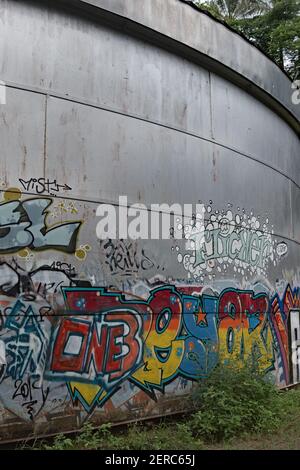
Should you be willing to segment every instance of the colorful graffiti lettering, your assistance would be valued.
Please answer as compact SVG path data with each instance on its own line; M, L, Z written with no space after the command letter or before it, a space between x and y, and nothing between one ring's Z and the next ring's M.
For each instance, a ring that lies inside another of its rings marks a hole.
M34 374L42 379L46 363L50 331L50 323L47 319L44 323L40 321L40 315L36 313L37 304L26 301L17 300L11 307L7 306L4 312L6 319L4 325L4 334L0 337L5 344L6 358L5 376L14 379L22 379L26 373Z
M126 393L136 397L136 389L146 393L153 399L157 399L157 392L165 392L166 388L178 379L178 386L185 389L189 381L205 379L219 362L234 360L241 365L247 361L253 361L261 371L267 373L279 367L280 383L289 383L291 375L291 356L288 324L290 311L300 308L299 289L292 290L288 285L283 296L276 295L270 299L266 293L256 293L251 290L228 288L217 294L206 294L200 286L161 285L149 291L147 299L138 298L132 294L105 288L70 286L62 288L64 307L57 316L51 317L51 308L43 297L24 295L15 300L5 296L1 298L1 340L5 346L5 363L1 369L1 387L15 387L13 400L15 408L17 399L20 412L27 419L32 420L46 403L48 395L56 384L63 384L75 406L82 405L86 412L90 413L97 407L109 406L117 391L121 390L125 383L131 383ZM40 397L36 403L34 396Z
M68 308L72 315L62 319L54 335L54 342L50 368L52 378L66 378L66 374L72 380L86 381L90 383L101 384L106 390L113 387L129 375L132 370L138 366L142 356L142 317L135 303L128 304L123 299L122 294L114 293L108 293L101 289L71 289L63 289ZM78 315L83 312L83 317Z
M165 384L169 382L177 376L184 352L184 341L181 337L182 323L182 302L179 294L174 287L167 286L152 291L148 301L151 312L151 324L146 325L144 340L144 350L143 363L137 371L132 375L132 379L141 387L150 392L154 389L163 390Z
M220 321L219 326L220 356L226 358L233 356L237 362L251 361L255 361L260 368L265 371L272 368L274 364L274 359L271 334L268 324L268 298L266 294L254 295L253 292L239 291L227 289L222 295L219 304L219 317Z
M188 335L185 339L185 350L184 357L180 366L180 372L190 378L205 378L216 364L218 360L218 333L217 329L218 307L217 299L213 297L205 295L199 297L183 295L183 311L184 325Z
M171 286L162 286L151 291L148 300L129 300L125 293L109 291L103 288L65 288L66 314L57 326L52 336L51 354L47 376L48 380L63 380L68 383L73 400L78 399L87 407L102 403L117 390L122 382L127 379L155 398L155 390L163 392L167 384L179 377L184 377L190 380L205 378L220 360L224 361L233 359L241 363L247 360L255 361L260 369L267 372L274 368L274 356L277 349L277 342L271 315L269 313L269 302L266 294L255 295L252 291L227 289L218 296L201 295L201 289L183 288Z
M295 309L300 311L300 288L295 288L294 290L288 285L282 298L277 294L271 299L270 305L271 325L273 329L273 333L276 339L276 344L279 351L279 365L281 376L281 380L289 384L291 377L291 366L289 358L290 354L289 339L289 320L290 312Z
M50 228L46 226L47 210L52 203L52 198L33 198L22 201L18 200L13 200L0 204L0 237L1 241L0 248L0 254L13 253L28 247L32 250L40 251L50 249L59 250L68 253L74 253L76 249L76 242L81 222L73 222L58 224Z

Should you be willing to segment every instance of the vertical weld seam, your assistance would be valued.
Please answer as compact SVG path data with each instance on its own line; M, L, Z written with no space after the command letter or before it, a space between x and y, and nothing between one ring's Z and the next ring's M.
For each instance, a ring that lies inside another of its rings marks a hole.
M47 149L47 122L48 104L48 100L49 96L47 93L45 96L45 107L44 126L44 140L43 159L43 177L46 178L46 167Z
M212 87L211 76L211 72L209 72L209 94L210 112L210 127L211 139L216 140L214 139L213 124L213 115L212 98Z
M295 236L294 218L293 217L293 197L292 188L293 182L291 181L289 182L290 190L290 204L291 222L291 238L294 238Z

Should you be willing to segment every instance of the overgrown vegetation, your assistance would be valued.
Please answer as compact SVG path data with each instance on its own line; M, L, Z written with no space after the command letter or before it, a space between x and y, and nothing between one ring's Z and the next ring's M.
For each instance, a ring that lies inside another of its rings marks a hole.
M260 445L269 440L271 446L275 435L287 436L282 430L294 422L296 430L294 438L300 447L300 390L294 390L286 393L281 392L261 373L248 365L238 368L232 364L219 366L215 369L207 380L199 382L191 398L196 411L176 422L175 418L171 423L166 420L157 424L149 423L136 424L120 431L112 428L110 424L104 424L95 430L91 424L86 424L79 435L73 438L59 434L52 443L42 442L35 446L36 449L57 450L88 449L123 450L197 450L220 445L230 447L233 442L238 446L238 442L256 439L256 445Z
M193 435L198 436L208 442L215 442L249 434L272 432L278 429L287 409L284 405L284 397L263 373L255 369L249 364L239 368L232 364L217 367L206 381L200 383L193 394L198 409L190 423Z

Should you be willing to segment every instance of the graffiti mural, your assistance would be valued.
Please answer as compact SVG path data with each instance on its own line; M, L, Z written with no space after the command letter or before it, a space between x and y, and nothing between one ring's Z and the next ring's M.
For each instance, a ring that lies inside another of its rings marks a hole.
M138 395L138 389L157 401L157 393L164 393L169 385L206 378L219 361L236 360L242 363L247 360L256 361L260 369L266 373L275 370L275 360L279 361L280 380L288 383L290 364L288 339L287 318L290 309L300 308L299 290L293 290L288 285L283 299L276 295L270 299L266 293L256 294L251 290L225 289L217 295L208 295L198 286L163 285L150 290L148 299L137 298L128 293L101 288L62 287L65 307L61 315L51 317L51 307L40 297L33 300L21 297L11 303L5 295L1 301L1 341L5 346L5 363L1 368L0 396L1 390L13 389L10 400L5 398L6 407L15 411L25 420L34 420L46 404L48 395L56 383L65 385L74 407L80 406L89 414L95 409L108 405L125 383L131 383L130 394L132 398ZM42 310L48 313L44 316L40 314Z
M22 181L22 186L36 192L38 196L29 198L16 188L5 193L0 209L0 400L3 409L0 418L0 433L13 420L27 427L47 423L47 431L56 432L59 419L63 430L78 427L87 419L97 422L117 421L167 413L180 405L180 397L188 397L197 381L206 379L218 363L234 361L241 366L247 362L254 364L280 387L295 381L290 322L291 312L300 311L300 289L280 278L273 287L267 277L269 266L276 267L290 255L286 241L276 239L268 219L230 207L220 212L205 205L205 213L196 215L189 226L182 227L185 234L185 250L172 239L161 257L154 256L155 250L135 240L106 240L88 239L87 220L96 212L87 205L64 200L41 197L39 193L68 190L50 179L46 181ZM175 267L179 274L175 280L171 275ZM169 255L171 268L165 265Z
M267 372L274 369L275 355L281 350L275 333L278 328L278 320L270 309L271 305L266 294L255 295L253 291L226 289L219 296L201 295L199 287L177 287L169 285L160 287L152 290L147 300L130 299L128 294L101 288L63 288L66 305L66 313L52 333L48 370L46 376L49 381L60 380L68 383L73 398L77 398L87 407L86 403L99 404L99 392L106 399L119 389L121 382L127 379L154 398L156 390L163 392L166 385L181 376L191 380L205 378L216 365L219 360L255 361L261 370Z
M38 250L40 251L49 249L58 250L68 253L74 253L76 249L76 242L81 222L74 222L57 224L52 227L47 227L46 221L47 215L47 211L52 203L52 198L31 198L22 201L18 200L12 200L0 204L0 254L14 253L28 247L32 250Z

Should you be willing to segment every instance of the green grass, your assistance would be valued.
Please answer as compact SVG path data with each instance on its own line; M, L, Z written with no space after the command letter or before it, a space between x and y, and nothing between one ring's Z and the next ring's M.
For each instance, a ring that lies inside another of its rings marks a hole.
M203 450L220 450L224 449L233 450L300 450L300 390L293 390L282 394L282 401L284 406L290 408L277 431L260 433L252 435L247 434L242 438L233 437L227 440L216 443L203 442L192 434L190 420L183 420L179 422L163 422L150 426L146 423L130 426L127 430L120 432L116 430L113 433L109 426L105 425L94 431L90 425L86 425L81 434L74 438L66 437L62 435L56 437L52 444L41 442L35 445L35 449L60 450L90 449L107 450Z
M109 425L102 425L95 431L90 424L86 424L79 435L73 438L67 437L62 434L55 437L52 444L42 441L34 445L35 450L171 450L175 449L180 450L195 450L202 449L203 445L201 441L193 436L188 425L182 422L172 424L162 421L158 424L149 426L148 423L131 425L123 432L118 431L112 432ZM21 448L30 448L24 446Z

